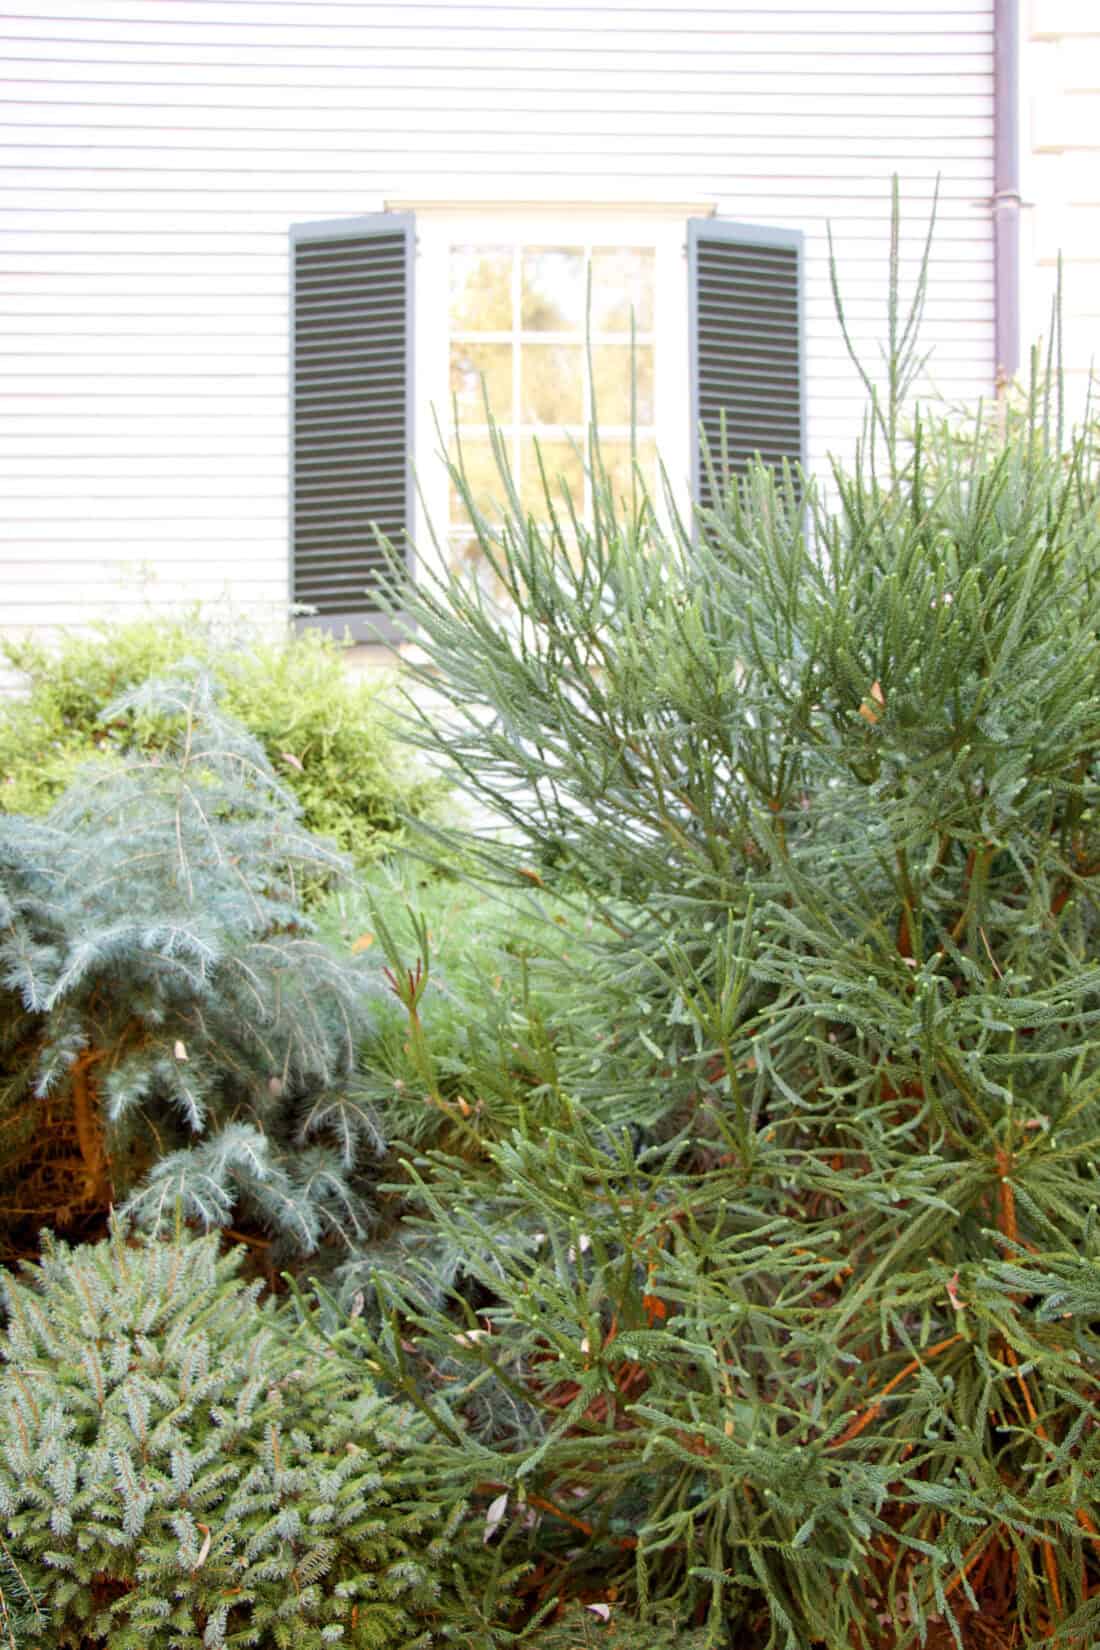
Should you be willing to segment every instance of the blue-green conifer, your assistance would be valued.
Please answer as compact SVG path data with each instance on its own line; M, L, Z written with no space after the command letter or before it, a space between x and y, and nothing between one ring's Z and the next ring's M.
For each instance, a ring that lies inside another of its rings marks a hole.
M369 964L337 953L316 936L301 901L310 878L338 876L345 863L333 847L302 828L297 804L249 733L220 712L210 681L200 673L146 685L106 711L173 715L178 733L171 749L86 770L44 819L0 815L0 1206L9 1218L59 1224L127 1197L137 1217L153 1229L175 1221L177 1209L204 1227L228 1225L241 1205L289 1247L310 1252L328 1234L362 1236L366 1214L354 1184L356 1170L379 1139L370 1109L356 1096L355 1061L371 987Z

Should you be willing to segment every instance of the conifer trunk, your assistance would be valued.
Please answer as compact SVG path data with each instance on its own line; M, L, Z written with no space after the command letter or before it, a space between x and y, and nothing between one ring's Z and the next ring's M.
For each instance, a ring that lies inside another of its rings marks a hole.
M72 1066L71 1085L73 1112L78 1144L85 1169L85 1198L97 1206L105 1208L111 1203L113 1193L110 1176L110 1169L97 1085L91 1071L99 1057L98 1052L85 1050Z

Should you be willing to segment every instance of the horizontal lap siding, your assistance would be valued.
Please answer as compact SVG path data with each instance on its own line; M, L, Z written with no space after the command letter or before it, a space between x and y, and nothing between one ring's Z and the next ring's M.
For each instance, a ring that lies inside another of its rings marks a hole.
M502 199L708 200L736 220L805 231L809 457L849 449L863 403L838 336L828 284L825 219L833 220L852 334L871 351L883 331L886 208L890 173L900 172L908 217L903 268L912 274L936 174L944 178L926 332L937 386L953 400L988 392L991 357L992 0L847 0L716 6L356 3L294 0L52 0L0 21L0 533L0 624L13 631L139 610L149 601L229 598L248 609L277 611L286 593L288 225L380 210L387 200Z

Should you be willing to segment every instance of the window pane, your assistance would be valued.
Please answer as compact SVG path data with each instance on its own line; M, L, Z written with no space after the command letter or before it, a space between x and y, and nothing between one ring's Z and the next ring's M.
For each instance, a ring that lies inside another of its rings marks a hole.
M512 325L512 274L513 254L511 248L456 246L451 248L451 327L457 331L509 331Z
M452 537L449 548L449 568L469 590L478 585L491 601L506 607L510 605L507 590L486 558L476 537L461 534Z
M547 491L556 511L565 509L560 482L564 480L579 515L584 507L584 471L582 458L569 442L558 441L540 441L539 448L548 483L544 489L533 441L525 441L521 456L520 495L524 510L542 521L547 517Z
M457 573L468 569L482 559L479 540L472 533L460 534L451 536L449 560L451 569Z
M616 501L632 499L632 475L631 452L629 442L600 441L601 455L613 496ZM651 498L655 497L657 486L657 468L655 444L650 441L639 441L636 448L638 465Z
M629 425L631 421L631 374L632 352L629 344L595 346L592 351L593 384L597 415L600 425ZM633 352L633 362L637 424L650 425L655 421L653 347L638 345Z
M491 517L499 513L498 507L506 493L488 439L481 440L464 436L461 445L464 473L476 506L480 511ZM452 479L450 491L450 521L457 524L466 519L465 508L461 497ZM458 446L452 442L450 454L452 463L458 463Z
M592 258L592 331L630 331L632 307L634 314L634 326L637 333L653 329L654 250L631 248L593 249Z
M456 397L459 417L465 422L486 423L482 374L493 420L504 424L512 419L512 345L496 343L478 344L466 342L451 344L450 371L450 385L452 396Z
M579 424L584 420L583 391L583 347L578 345L524 343L521 347L521 405L523 422L552 425Z
M583 331L585 308L585 277L583 252L578 249L556 248L524 248L522 255L521 296L521 325L523 329L535 331Z

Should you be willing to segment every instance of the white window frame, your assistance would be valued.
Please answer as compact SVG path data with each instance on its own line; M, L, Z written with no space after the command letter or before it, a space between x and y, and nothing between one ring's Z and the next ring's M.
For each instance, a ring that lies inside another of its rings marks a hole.
M448 478L443 456L451 421L449 365L450 275L449 249L452 245L639 246L654 248L655 438L659 459L667 473L675 508L686 515L690 511L692 459L687 219L715 214L715 203L663 205L470 203L393 202L387 209L416 212L416 300L414 320L414 412L417 491L415 514L418 561L446 546L448 522ZM658 488L657 508L664 515L665 503Z

